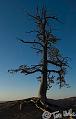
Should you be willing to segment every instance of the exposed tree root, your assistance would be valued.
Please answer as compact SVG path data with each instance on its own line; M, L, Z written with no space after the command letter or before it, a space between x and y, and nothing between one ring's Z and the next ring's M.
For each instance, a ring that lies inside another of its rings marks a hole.
M28 103L33 102L33 103L36 107L38 109L44 112L45 111L47 111L52 112L57 110L61 108L60 107L56 105L50 103L46 100L44 103L40 98L34 98L36 97L32 98L31 98L27 100L21 101L19 103L19 109L21 112L24 105L24 103Z

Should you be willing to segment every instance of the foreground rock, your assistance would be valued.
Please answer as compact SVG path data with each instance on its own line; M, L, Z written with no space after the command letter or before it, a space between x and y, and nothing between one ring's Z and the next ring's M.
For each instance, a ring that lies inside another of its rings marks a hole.
M41 119L42 117L43 112L46 110L50 112L53 112L59 110L61 112L64 110L71 109L69 108L73 109L74 112L76 112L76 98L72 97L74 98L70 98L58 100L53 100L49 99L47 100L47 104L48 106L46 108L41 104L38 102L38 98L31 98L23 100L11 101L6 102L2 103L0 103L0 119Z

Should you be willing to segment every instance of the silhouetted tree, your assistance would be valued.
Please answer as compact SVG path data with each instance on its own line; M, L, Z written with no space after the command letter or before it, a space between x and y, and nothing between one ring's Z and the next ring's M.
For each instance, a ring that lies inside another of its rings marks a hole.
M55 16L49 16L47 13L47 11L45 7L43 7L40 11L37 7L37 11L35 15L34 16L30 14L27 14L33 19L35 24L36 24L37 28L37 30L31 31L29 32L36 32L36 39L31 41L27 41L22 39L17 39L21 42L25 44L31 44L33 47L37 52L37 53L41 53L41 60L40 64L32 65L31 66L23 65L19 66L17 69L13 70L8 70L12 73L13 72L18 72L22 73L26 75L32 74L38 72L42 73L40 74L42 75L38 77L41 82L39 92L39 98L43 101L47 100L46 99L46 97L47 89L51 88L52 84L55 82L57 82L58 83L60 87L62 87L66 85L67 85L65 80L64 77L66 73L66 70L68 66L68 57L63 57L61 54L59 49L57 47L56 49L56 44L59 40L53 33L51 29L50 22L52 20L54 20L58 22L62 22ZM55 68L53 70L52 68ZM57 66L55 67L54 67L53 66ZM51 66L53 67L51 68L51 67Z

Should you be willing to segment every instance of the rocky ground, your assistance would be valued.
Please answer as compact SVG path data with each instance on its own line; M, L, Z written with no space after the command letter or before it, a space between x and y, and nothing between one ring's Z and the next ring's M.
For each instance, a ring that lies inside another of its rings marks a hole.
M76 97L69 98L65 99L56 100L50 99L47 100L47 105L45 106L38 100L40 99L33 97L35 98L30 98L22 100L10 101L2 103L0 103L0 119L42 119L42 114L43 114L45 110L50 112L51 113L56 111L60 111L62 113L63 110L67 110L72 109L72 111L76 112ZM68 117L64 119L69 119ZM75 119L76 117L72 118ZM52 119L51 117L50 119Z

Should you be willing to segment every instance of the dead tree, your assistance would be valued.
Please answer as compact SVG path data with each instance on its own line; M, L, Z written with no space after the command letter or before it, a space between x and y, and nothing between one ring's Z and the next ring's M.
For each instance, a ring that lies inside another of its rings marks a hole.
M30 14L27 14L33 19L35 24L36 24L37 28L37 30L33 30L29 32L36 32L36 39L31 41L24 40L22 39L17 39L21 42L25 44L31 44L33 47L37 52L37 53L41 53L41 59L40 64L32 65L31 66L23 65L19 66L17 69L13 70L9 70L10 73L17 72L24 73L22 74L28 75L38 72L42 73L40 74L42 75L38 77L41 82L39 92L39 98L43 101L47 100L46 99L46 96L47 90L51 87L53 83L57 82L58 83L60 87L62 87L66 85L67 85L64 77L65 77L66 72L68 65L68 57L63 57L60 52L60 51L56 46L56 44L59 40L53 33L51 29L51 26L49 25L51 20L55 21L56 22L62 22L55 16L50 16L47 14L47 10L44 8L43 7L41 11L37 9L37 13L34 16ZM55 69L52 69L51 66L56 66Z

